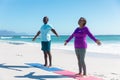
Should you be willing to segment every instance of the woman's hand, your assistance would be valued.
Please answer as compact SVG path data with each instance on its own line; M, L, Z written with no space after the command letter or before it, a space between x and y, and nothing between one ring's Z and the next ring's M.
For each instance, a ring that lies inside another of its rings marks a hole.
M101 42L98 40L96 41L97 45L101 45Z
M66 47L67 43L66 40L64 44Z

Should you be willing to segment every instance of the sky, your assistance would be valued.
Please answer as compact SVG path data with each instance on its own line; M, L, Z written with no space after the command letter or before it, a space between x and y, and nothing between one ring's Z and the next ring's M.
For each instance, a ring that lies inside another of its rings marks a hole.
M49 18L49 24L56 30L59 35L70 35L78 26L78 21L80 17L82 17L86 18L87 22L86 26L88 27L93 34L98 35L120 35L120 0L0 0L0 30L5 30L14 31L19 33L24 32L30 34L35 34L40 28L43 24L42 20L44 16L48 16Z

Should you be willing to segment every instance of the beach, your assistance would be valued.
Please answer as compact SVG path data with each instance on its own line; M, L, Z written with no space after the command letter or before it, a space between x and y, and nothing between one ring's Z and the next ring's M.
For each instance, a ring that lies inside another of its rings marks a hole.
M0 80L120 80L120 0L92 0L94 1L88 0L0 0ZM52 58L52 65L51 62L51 56ZM46 60L47 57L47 62Z
M44 64L44 57L43 53L40 48L42 48L41 47L40 43L19 42L11 41L7 41L1 40L0 43L0 80L76 80L73 78L69 77L65 77L60 75L53 72L47 71L41 68L42 69L38 68L29 65L33 64ZM87 69L87 73L88 77L90 75L100 78L104 80L120 80L120 73L119 69L120 65L120 55L105 54L101 53L87 51L85 60L86 62ZM56 67L62 69L78 73L78 69L76 56L73 47L73 50L66 49L69 45L67 46L65 46L61 44L54 44L52 45L52 49L51 51L53 60L52 63L52 67ZM63 47L59 48L58 49L58 45L60 45ZM88 49L89 51L89 48Z

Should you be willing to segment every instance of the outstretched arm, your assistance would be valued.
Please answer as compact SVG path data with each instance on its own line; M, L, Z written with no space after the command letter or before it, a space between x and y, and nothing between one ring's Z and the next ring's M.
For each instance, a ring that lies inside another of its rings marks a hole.
M88 28L87 29L87 33L89 37L93 40L99 45L101 45L101 42L93 36L91 32L90 32Z
M67 44L74 36L76 32L77 28L76 28L70 37L65 41L64 45L68 45Z
M74 33L65 41L64 45L68 45L66 44L74 37Z
M37 37L38 35L39 37L40 32L39 30L32 40L33 42Z
M58 37L59 37L56 31L54 30L56 29L51 29L52 32Z
M68 45L66 44L73 38L76 31L76 29L69 38L65 41L64 45Z

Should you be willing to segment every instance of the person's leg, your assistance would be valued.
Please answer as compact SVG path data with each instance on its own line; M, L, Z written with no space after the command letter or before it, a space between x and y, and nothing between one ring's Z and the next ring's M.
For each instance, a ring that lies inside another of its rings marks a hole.
M52 56L50 51L47 51L47 52L49 59L49 67L52 66Z
M86 70L85 57L86 49L80 49L80 61L83 71L83 75L86 75Z
M44 55L44 60L45 62L44 66L47 66L47 57L46 46L46 42L42 41L41 44L41 50L43 51Z
M44 59L45 63L44 66L47 66L47 52L44 51Z
M44 55L45 65L43 66L48 66L47 57L49 58L49 66L53 65L52 64L52 57L50 51L51 41L44 41L46 42L42 42L42 50L44 51Z
M49 60L49 66L48 67L52 66L52 56L50 50L51 52L51 41L48 41L47 44L47 48L46 48Z
M81 62L80 59L79 49L75 49L76 54L78 62L79 73L78 74L79 76L82 72L82 66L80 62Z

